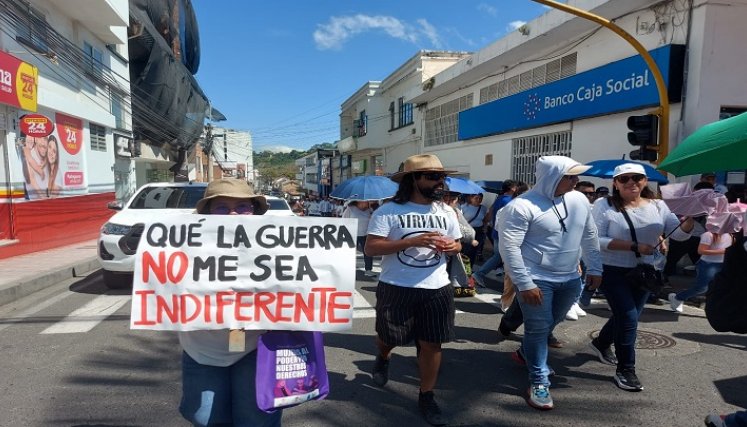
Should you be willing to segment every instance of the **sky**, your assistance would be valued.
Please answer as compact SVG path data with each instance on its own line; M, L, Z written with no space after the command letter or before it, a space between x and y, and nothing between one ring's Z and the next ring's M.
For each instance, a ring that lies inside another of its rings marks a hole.
M340 105L368 81L381 81L420 50L439 50L477 52L549 9L530 0L462 0L458 1L390 0L192 0L199 27L201 58L196 78L211 102L228 120L213 125L248 131L252 134L254 151L275 151L306 150L314 144L338 141Z

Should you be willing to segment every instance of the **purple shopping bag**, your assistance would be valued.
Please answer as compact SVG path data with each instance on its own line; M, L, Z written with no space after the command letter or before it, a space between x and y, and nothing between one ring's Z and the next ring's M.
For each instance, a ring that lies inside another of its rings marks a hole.
M322 333L306 331L269 331L259 336L257 352L257 363L255 387L258 407L265 412L272 413L279 409L297 405L310 400L324 399L329 394L329 382L326 368Z

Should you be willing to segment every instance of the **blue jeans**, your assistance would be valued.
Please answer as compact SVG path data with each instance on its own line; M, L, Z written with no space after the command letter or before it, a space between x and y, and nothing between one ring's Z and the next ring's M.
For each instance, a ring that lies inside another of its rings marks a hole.
M498 243L498 239L496 238L493 245L493 255L486 261L482 265L475 273L483 279L487 274L496 269L501 265L502 259L499 250Z
M747 427L747 411L737 411L737 412L727 415L725 419L725 425L728 427Z
M256 368L256 351L250 353L231 366L222 367L199 364L184 351L182 355L182 398L179 409L183 417L196 426L230 426L245 427L258 426L273 427L281 425L282 410L269 414L259 409L256 404L255 380Z
M580 278L562 282L534 281L543 294L543 302L539 305L529 305L524 302L520 292L517 297L524 317L524 334L522 348L529 373L529 380L531 384L539 384L550 385L548 378L549 370L547 364L548 348L547 343L548 337L556 325L564 319L566 314L578 296L580 287Z
M637 334L638 320L650 293L644 290L631 286L623 276L632 269L605 265L603 269L602 283L601 287L613 314L602 328L597 339L598 348L607 349L614 343L618 363L617 370L635 369L635 345Z
M694 284L687 290L677 293L676 298L681 301L685 301L696 296L702 295L707 292L709 283L711 282L717 273L721 271L723 263L716 263L705 261L701 259L696 262L696 279Z

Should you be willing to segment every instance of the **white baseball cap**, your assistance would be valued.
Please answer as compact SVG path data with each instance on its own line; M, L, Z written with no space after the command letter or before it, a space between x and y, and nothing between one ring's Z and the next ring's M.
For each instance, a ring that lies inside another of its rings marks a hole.
M614 178L620 175L632 173L633 174L641 174L646 176L646 172L643 166L639 164L633 163L624 163L626 164L621 164L616 167L613 172L613 178Z

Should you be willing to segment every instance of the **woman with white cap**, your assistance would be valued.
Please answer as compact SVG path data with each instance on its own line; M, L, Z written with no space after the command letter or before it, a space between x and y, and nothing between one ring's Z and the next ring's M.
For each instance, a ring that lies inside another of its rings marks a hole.
M621 389L629 391L639 391L644 390L635 372L635 348L638 320L650 291L634 286L625 276L640 263L654 264L654 258L662 234L672 234L672 238L679 240L688 238L693 226L692 218L687 218L681 225L679 220L664 203L655 200L653 191L647 187L647 177L642 164L626 163L616 167L613 174L613 189L610 198L596 200L592 211L597 226L604 267L601 288L612 311L612 315L590 346L602 363L618 366L614 380ZM615 347L614 354L611 349L613 343Z

